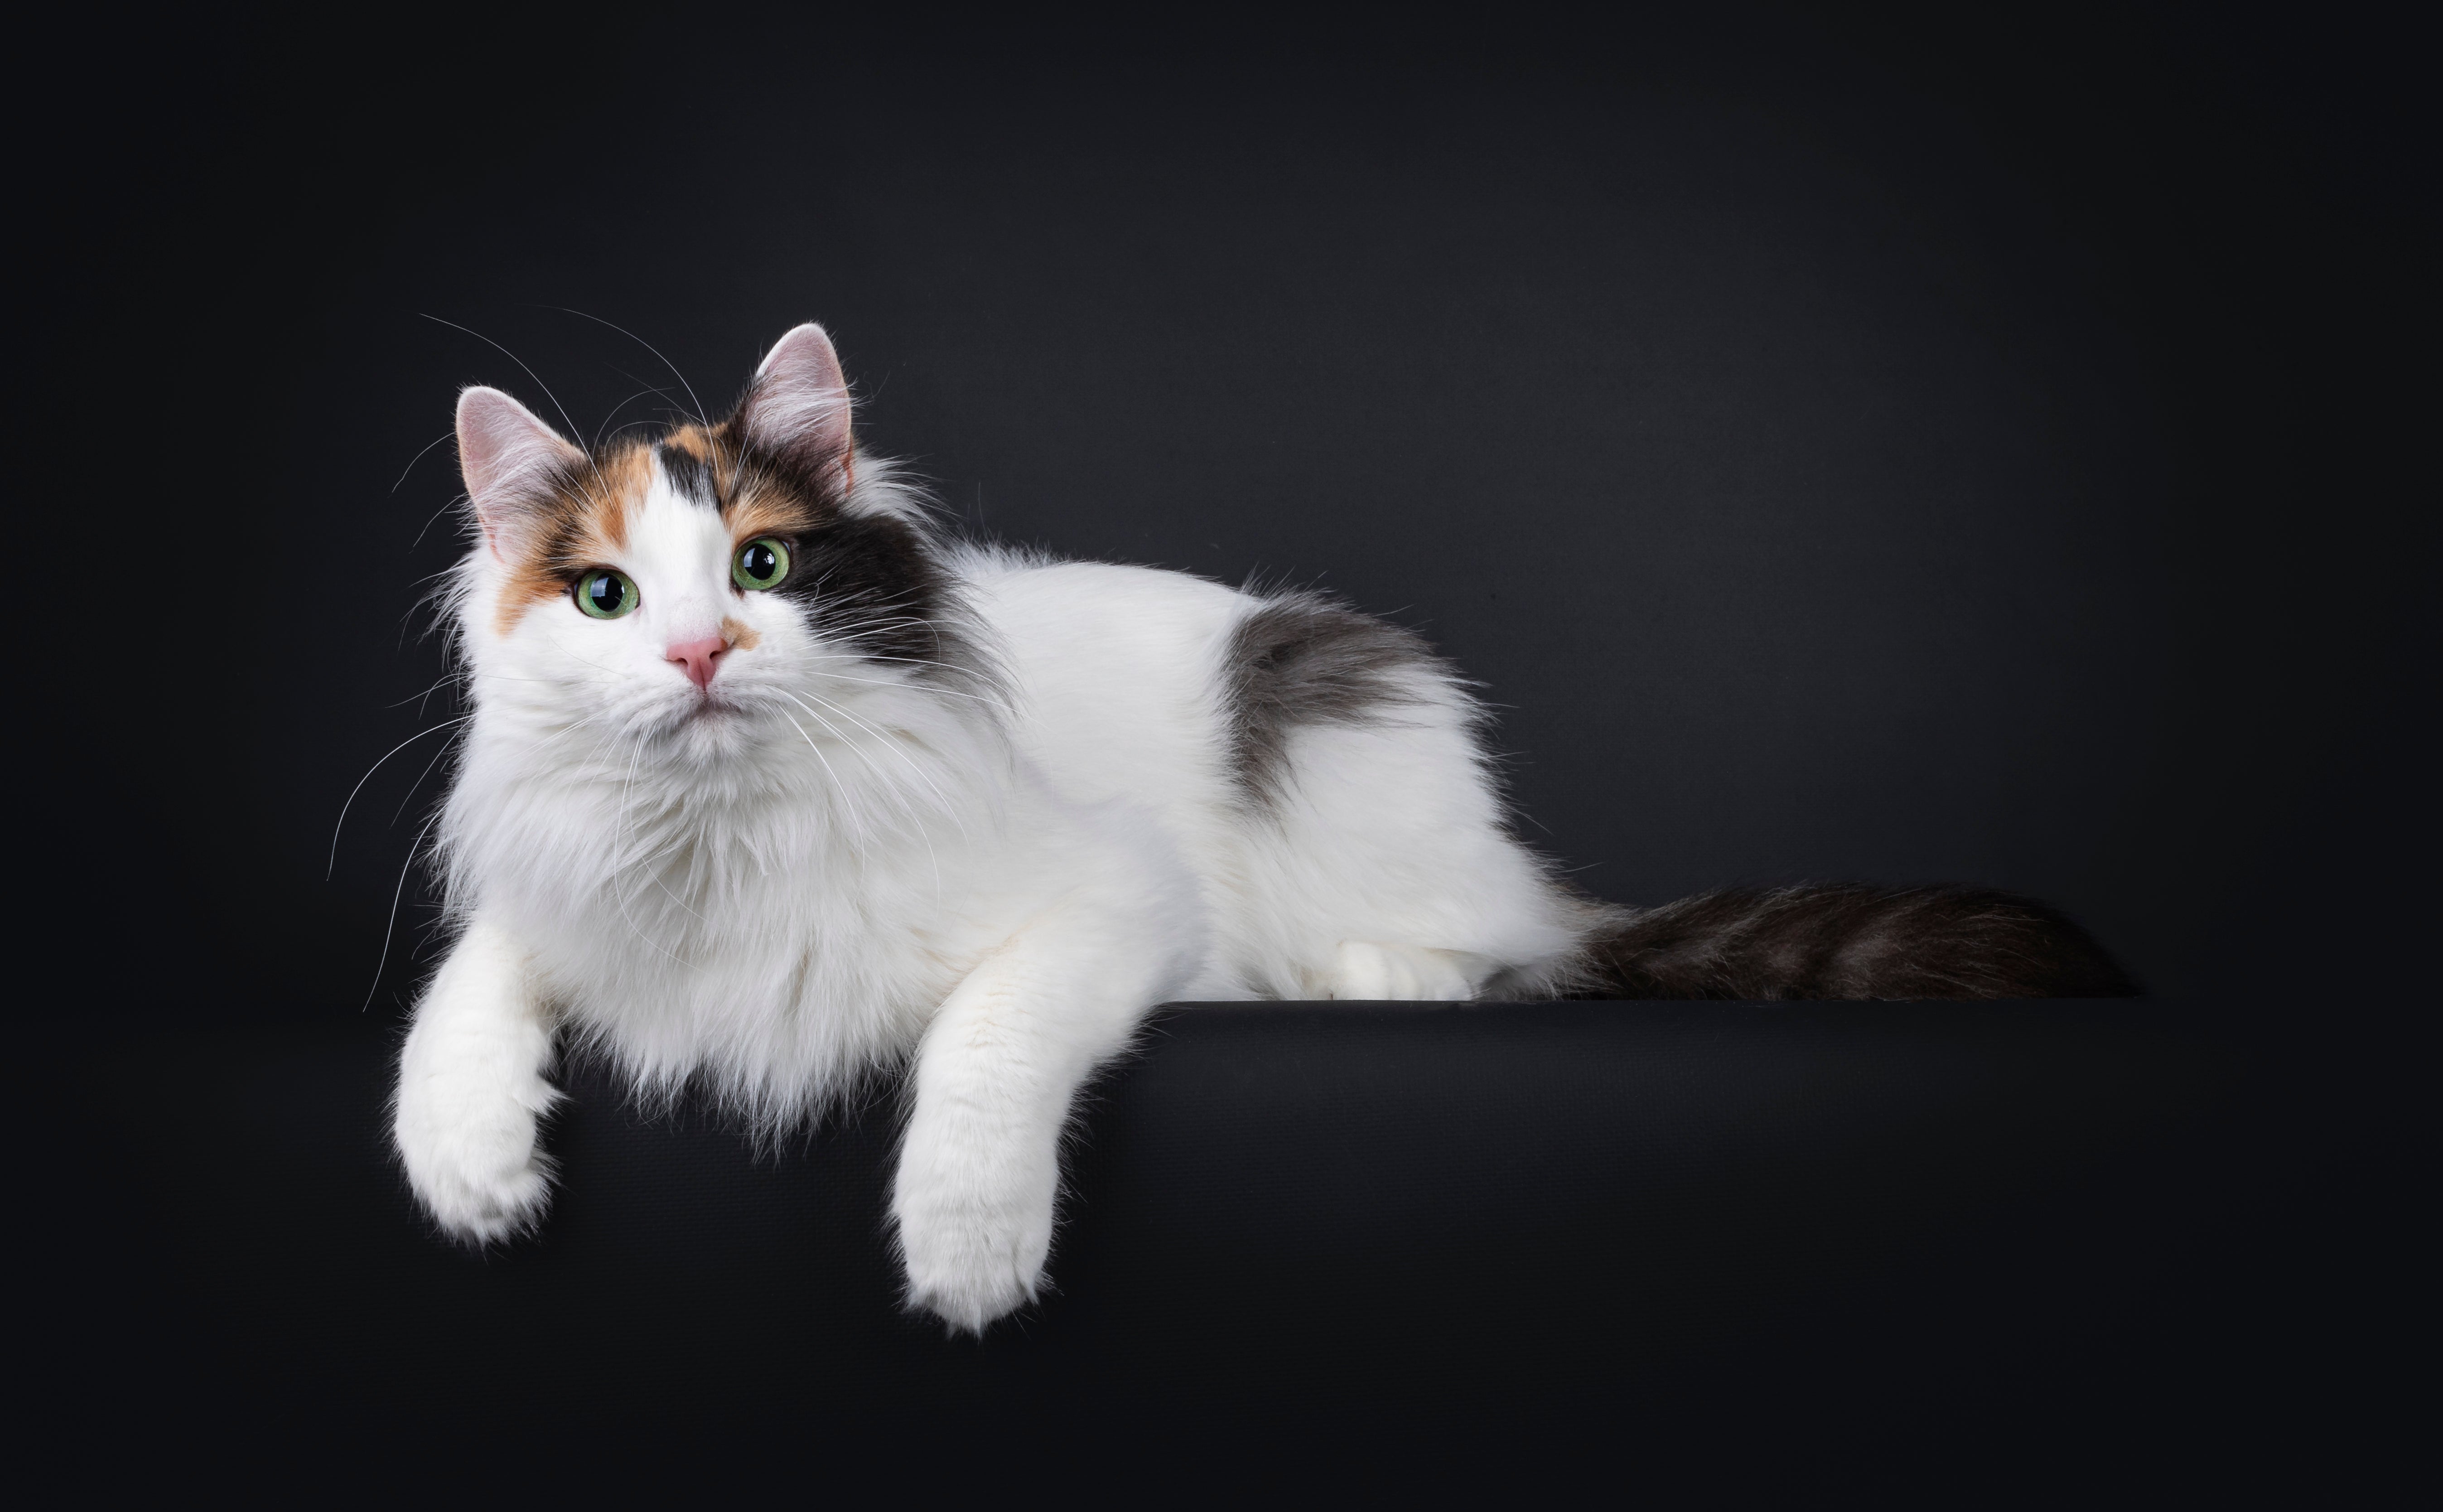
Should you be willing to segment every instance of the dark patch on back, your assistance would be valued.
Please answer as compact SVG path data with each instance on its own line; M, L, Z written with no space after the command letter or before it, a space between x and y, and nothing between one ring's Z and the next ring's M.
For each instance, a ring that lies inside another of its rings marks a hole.
M1323 595L1295 591L1268 599L1240 619L1224 653L1225 695L1232 736L1234 775L1246 801L1260 806L1278 800L1287 780L1287 745L1292 730L1313 725L1360 726L1384 720L1398 706L1417 704L1413 674L1439 671L1442 666L1421 636L1411 631L1358 612Z
M655 443L654 452L662 467L664 475L672 489L694 504L710 508L720 507L712 467L708 461L682 449L664 443Z
M1801 1000L1972 1000L2136 996L2138 985L2081 926L2044 903L1995 891L1950 887L1891 888L1841 884L1713 892L1637 913L1588 946L1589 996L1643 999L1764 1001Z

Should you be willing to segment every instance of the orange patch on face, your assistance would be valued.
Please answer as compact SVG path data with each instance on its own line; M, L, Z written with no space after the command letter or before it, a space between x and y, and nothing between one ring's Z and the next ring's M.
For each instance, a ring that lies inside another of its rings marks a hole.
M726 617L721 621L720 628L725 638L732 649L754 649L761 641L760 633L733 617Z
M639 507L653 478L650 447L639 445L625 449L606 459L599 467L603 476L604 500L593 514L602 539L617 549L625 545L630 509Z
M652 478L651 452L645 445L631 445L576 469L563 486L548 497L524 503L510 532L516 553L496 606L495 631L505 636L532 604L566 594L578 574L590 567L607 565L625 544L630 511L640 505Z

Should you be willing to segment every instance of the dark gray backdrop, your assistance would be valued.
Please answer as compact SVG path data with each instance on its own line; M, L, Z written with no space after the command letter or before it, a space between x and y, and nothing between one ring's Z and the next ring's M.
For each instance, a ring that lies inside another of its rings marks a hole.
M2411 1431L2382 1363L2400 1350L2417 1058L2367 1028L2413 1023L2426 938L2422 788L2434 247L2424 51L2360 13L2045 6L1704 9L1703 19L1203 13L1201 32L864 11L597 9L584 29L524 28L498 8L82 15L89 36L25 41L9 98L27 355L10 492L17 831L34 835L22 1105L38 1436L76 1477L196 1476L257 1442L285 1476L393 1429L337 1473L455 1476L467 1437L408 1431L412 1412L508 1425L530 1474L636 1476L663 1452L697 1493L729 1464L685 1429L719 1423L809 1484L955 1470L940 1423L995 1477L1073 1488L1145 1451L1185 1486L1332 1447L1374 1489L1469 1463L1655 1489L1671 1463L1836 1484L1886 1455L2001 1499L2036 1477L2125 1485L2132 1453L2191 1486L2293 1462L2321 1492ZM1742 877L1951 878L2028 889L2084 916L2177 1007L1173 1015L1081 1130L1055 1300L969 1349L896 1314L882 1220L892 1121L850 1118L777 1163L687 1119L640 1124L584 1065L551 1137L570 1178L548 1242L468 1257L419 1232L379 1129L395 1033L431 919L408 850L440 782L429 735L366 782L325 881L333 821L360 774L450 710L414 604L452 552L446 423L458 384L498 382L589 429L656 415L678 385L634 341L562 306L637 331L718 404L779 331L811 316L838 332L877 448L913 457L969 525L1064 550L1327 584L1423 628L1489 687L1529 832L1608 896L1644 902ZM1056 1431L1015 1460L971 1433L1009 1407Z
M417 597L457 550L447 422L458 385L498 383L585 432L669 414L684 390L648 341L718 407L789 323L824 321L859 385L869 445L913 461L967 526L1065 552L1327 586L1422 629L1488 688L1527 833L1605 896L1645 903L1739 879L1957 880L2020 889L2066 906L2162 991L2323 981L2383 956L2413 871L2395 793L2418 686L2399 447L2423 422L2398 358L2432 308L2412 284L2433 224L2406 143L2406 50L2350 22L2305 37L2223 11L2040 9L1954 16L1709 9L1706 23L1554 18L1218 24L1198 34L790 13L713 18L608 10L582 33L520 29L477 10L324 36L307 19L224 21L123 39L125 65L64 131L115 166L73 184L54 226L79 411L107 419L108 530L70 518L77 551L145 587L75 636L132 649L134 672L54 664L99 712L62 750L108 795L64 807L86 851L64 874L153 949L193 961L180 1011L351 1010L373 986L395 897L401 901L377 1013L402 1002L431 914L408 848L442 780L429 735L366 782L323 877L340 805L376 758L453 710Z

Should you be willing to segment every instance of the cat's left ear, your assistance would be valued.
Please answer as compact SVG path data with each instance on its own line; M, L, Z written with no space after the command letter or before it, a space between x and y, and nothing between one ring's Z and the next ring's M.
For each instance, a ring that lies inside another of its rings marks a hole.
M735 420L746 447L769 455L799 476L845 494L853 481L854 461L851 428L851 400L844 374L831 340L819 325L808 322L787 332L765 356Z

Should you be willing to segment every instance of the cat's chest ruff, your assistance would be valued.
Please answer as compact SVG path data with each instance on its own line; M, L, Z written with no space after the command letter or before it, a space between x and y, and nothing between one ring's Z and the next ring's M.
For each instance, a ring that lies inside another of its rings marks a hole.
M843 837L722 815L700 824L683 821L643 827L619 847L616 866L582 894L594 914L615 913L623 923L651 918L669 925L690 943L725 953L793 953L799 944L852 923L859 934L890 926L891 901L909 893L904 864L886 848L865 853Z
M825 1042L850 1028L839 1052L866 1054L904 1038L915 1016L946 992L952 974L919 913L877 908L877 901L903 890L833 856L762 869L731 857L726 868L674 854L660 874L629 877L621 889L597 893L540 953L564 1010L620 1040L654 1046L653 1060L668 1064L701 1062L727 1044L791 1042L810 1032Z

